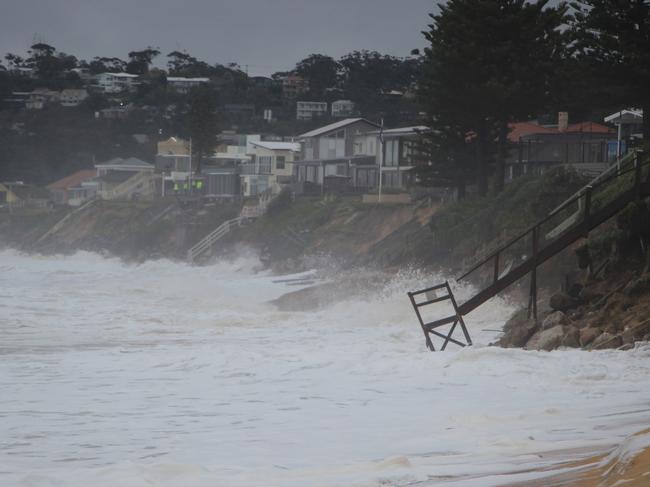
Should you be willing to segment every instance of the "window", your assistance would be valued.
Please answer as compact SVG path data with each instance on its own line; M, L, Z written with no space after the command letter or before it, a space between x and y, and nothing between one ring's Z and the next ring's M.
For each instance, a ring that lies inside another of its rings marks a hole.
M276 156L276 169L285 169L285 160L286 160L285 156Z
M386 141L385 146L385 157L384 166L395 166L399 165L399 141L400 140L396 139Z

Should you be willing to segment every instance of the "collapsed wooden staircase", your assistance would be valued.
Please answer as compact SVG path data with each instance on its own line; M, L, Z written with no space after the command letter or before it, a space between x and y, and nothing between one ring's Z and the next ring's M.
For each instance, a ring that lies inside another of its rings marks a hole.
M427 347L435 352L432 336L443 339L442 350L450 343L465 347L472 344L463 317L520 279L530 274L529 315L537 318L537 268L549 259L621 211L631 202L650 196L650 174L647 170L650 165L650 160L645 160L643 151L635 151L617 166L613 166L550 213L543 219L497 248L457 278L457 282L465 280L471 275L489 276L474 295L458 305L448 282L417 291L407 293L424 333ZM428 321L423 316L423 308L448 301L453 309L446 317ZM451 337L459 326L463 332L466 344ZM441 330L450 325L446 332Z

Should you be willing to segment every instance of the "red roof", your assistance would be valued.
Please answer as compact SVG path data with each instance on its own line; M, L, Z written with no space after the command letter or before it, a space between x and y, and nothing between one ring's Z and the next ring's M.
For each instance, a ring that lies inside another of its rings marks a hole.
M594 122L579 122L581 123L570 124L565 132L566 133L592 133L607 134L612 133L615 131L607 126Z
M527 135L538 134L555 133L558 131L553 128L549 128L541 126L533 122L516 122L509 124L510 131L508 135L508 139L512 142L519 142L520 138Z
M79 186L83 182L96 177L97 173L95 169L89 169L85 170L81 170L59 180L54 182L47 186L47 188L52 189L67 189L72 187Z

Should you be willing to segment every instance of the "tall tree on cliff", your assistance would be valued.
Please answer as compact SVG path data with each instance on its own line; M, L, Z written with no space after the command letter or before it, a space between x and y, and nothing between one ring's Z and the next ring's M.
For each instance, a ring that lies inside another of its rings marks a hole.
M475 174L480 195L486 195L488 188L489 162L496 155L497 165L494 189L498 192L503 189L507 149L508 125L513 120L537 114L544 106L548 99L551 75L563 59L565 36L560 29L566 21L567 7L563 4L553 8L548 6L548 0L451 0L440 6L439 14L431 14L432 23L424 34L429 44L425 51L425 64L420 89L434 137L449 133L470 132L476 159ZM457 145L458 136L446 139ZM495 138L499 141L496 153L493 142ZM456 147L448 153L457 153Z
M200 174L202 169L203 160L205 156L212 154L217 143L217 130L218 132L216 111L217 105L217 95L213 89L208 86L202 85L193 89L190 95L190 103L188 116L189 120L189 132L192 142L192 154L194 161L194 166L196 173Z
M578 40L577 46L580 58L595 67L602 82L618 86L618 103L642 108L644 112L643 134L646 141L650 139L650 0L583 0L571 4L576 9L574 30Z
M128 53L129 61L126 66L126 72L133 74L142 75L148 73L150 65L152 64L154 58L160 54L160 50L150 46L145 49L140 51L132 51Z
M326 88L331 88L336 86L341 65L336 61L332 57L320 54L313 54L297 63L295 70L297 74L307 80L309 84L311 94L316 98L320 98L324 95Z

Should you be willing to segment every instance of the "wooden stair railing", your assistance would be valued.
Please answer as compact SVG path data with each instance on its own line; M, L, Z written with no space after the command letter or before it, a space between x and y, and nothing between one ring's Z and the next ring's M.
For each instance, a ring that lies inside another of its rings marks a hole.
M472 344L462 318L518 280L530 273L531 279L528 308L528 315L537 319L537 268L542 264L597 227L621 211L631 202L650 195L650 181L643 179L643 169L650 166L650 160L643 160L644 155L643 151L636 151L635 156L627 161L631 163L626 169L623 164L616 172L610 171L607 177L600 176L552 211L547 216L488 255L456 279L457 283L464 280L481 269L487 270L491 277L489 284L466 301L458 305L455 301L448 282L419 291L408 293L418 319L425 332L427 348L434 350L429 334L442 335L432 331L435 327L450 317L425 324L421 317L420 308L425 305L434 304L441 300L430 300L417 303L414 296L446 287L453 302L457 319L466 334L468 344ZM569 217L570 222L567 226L567 219L554 223L555 219L574 204L578 204L581 217L576 217L574 212ZM500 271L505 256L515 260L522 251L522 247L530 255L524 255L518 264L509 264L505 271ZM551 232L543 231L544 225L553 224ZM445 340L445 348L448 342L459 344L456 340ZM451 338L452 329L445 338ZM453 319L445 323L453 323Z

